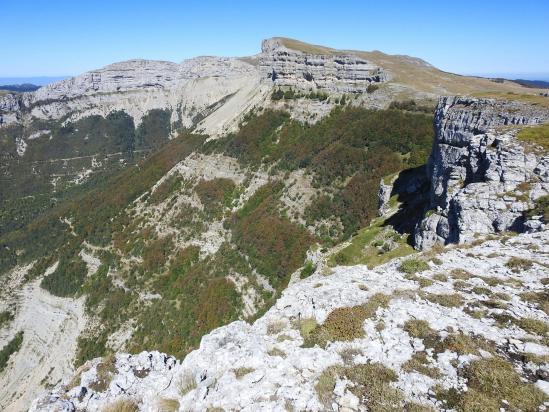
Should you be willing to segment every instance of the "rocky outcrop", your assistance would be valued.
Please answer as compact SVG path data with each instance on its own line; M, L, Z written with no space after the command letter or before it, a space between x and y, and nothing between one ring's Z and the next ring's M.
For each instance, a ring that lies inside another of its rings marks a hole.
M428 172L431 180L430 197L427 215L420 223L415 234L416 248L425 249L437 243L459 243L469 241L480 234L489 234L511 229L524 230L524 212L532 207L533 201L549 192L549 156L547 152L533 149L516 138L517 131L523 126L541 123L549 119L549 112L545 109L515 101L508 102L482 99L447 97L440 99L435 116L435 140L429 161Z
M262 80L276 85L293 87L304 90L319 89L339 93L361 93L366 92L368 85L388 80L388 74L380 67L353 54L330 53L326 54L318 54L287 48L281 39L274 38L262 41L262 51L259 64Z

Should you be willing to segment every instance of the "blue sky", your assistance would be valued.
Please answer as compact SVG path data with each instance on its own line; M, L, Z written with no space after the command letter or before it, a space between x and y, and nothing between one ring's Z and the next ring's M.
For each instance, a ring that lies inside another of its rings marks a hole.
M392 54L406 54L423 58L443 70L465 74L506 75L549 79L549 0L523 0L519 2L506 0L406 1L333 0L329 1L268 0L252 1L182 1L25 0L0 0L3 39L0 76L47 76L72 75L130 58L142 58L178 61L198 55L249 55L259 52L261 38L284 36L333 47L367 50L377 49Z

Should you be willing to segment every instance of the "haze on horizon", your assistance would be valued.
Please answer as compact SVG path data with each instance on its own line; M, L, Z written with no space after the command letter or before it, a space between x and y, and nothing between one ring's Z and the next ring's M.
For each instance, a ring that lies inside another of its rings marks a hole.
M469 0L451 3L427 0L413 2L395 1L382 5L378 2L343 0L336 3L323 0L314 2L296 2L281 0L276 3L248 1L223 2L219 0L207 2L193 0L184 2L165 0L150 2L140 0L112 2L102 0L73 2L66 0L51 2L38 0L30 2L11 2L2 6L4 33L10 33L3 45L5 59L0 64L0 79L62 76L72 76L119 61L135 58L178 61L201 55L234 56L252 55L259 52L261 39L276 36L283 36L340 49L379 50L391 54L404 54L421 58L443 70L455 73L481 76L549 80L549 55L546 44L549 37L549 2L542 0L524 0L517 11L517 4L508 0L476 2Z

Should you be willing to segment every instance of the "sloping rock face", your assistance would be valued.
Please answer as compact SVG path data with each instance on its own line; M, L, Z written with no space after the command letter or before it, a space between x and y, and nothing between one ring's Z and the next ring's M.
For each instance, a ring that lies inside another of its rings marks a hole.
M382 68L352 54L312 54L290 49L284 46L280 39L266 39L262 43L262 53L260 59L260 69L262 80L280 86L289 86L304 90L319 89L339 93L365 93L369 84L382 82L388 80L388 75Z
M331 275L317 273L288 287L274 306L253 324L238 321L217 329L203 337L199 348L181 361L157 352L144 352L138 355L118 354L113 358L92 360L79 369L76 377L39 398L32 404L31 411L52 411L99 410L121 399L134 403L143 411L165 410L167 404L172 406L169 410L202 411L217 407L227 411L288 410L327 411L372 411L372 400L360 395L359 384L351 382L353 368L362 365L381 365L396 374L390 388L394 410L449 410L434 390L457 390L463 398L470 383L462 371L472 363L499 359L522 376L539 403L549 398L542 391L549 392L549 363L529 361L536 358L546 359L549 353L543 333L527 326L549 323L549 315L531 297L543 293L547 279L549 231L508 238L488 241L470 248L451 247L428 263L420 274L409 276L399 269L401 262L396 260L372 270L365 266L337 267ZM363 331L351 339L328 339L327 344L305 344L303 335L312 321L322 325L335 310L379 301L382 295L386 303L373 307L373 311L358 327ZM346 369L331 381L326 371L337 371L333 367ZM420 333L412 327L419 318L427 331ZM518 259L528 263L519 271L510 263ZM424 359L424 365L417 365L417 359ZM512 319L503 323L494 319ZM418 404L434 409L420 409ZM415 403L414 409L403 407ZM374 385L375 378L366 384Z
M33 118L54 120L66 118L73 121L92 115L106 116L113 111L122 110L132 116L138 125L145 114L154 109L166 109L171 111L173 123L178 123L185 127L200 125L200 121L222 106L230 107L223 116L218 116L214 125L201 129L213 134L222 133L239 121L239 116L264 95L259 80L257 68L253 65L235 58L199 57L185 61L180 64L170 62L143 60L133 60L117 63L68 79L45 86L32 93L8 94L0 97L0 112L5 123L28 120Z
M523 220L523 212L532 208L533 201L549 192L549 153L526 146L516 139L517 127L541 123L549 119L548 110L517 102L505 102L492 100L452 97L441 98L436 110L435 119L436 136L428 166L431 182L429 211L426 218L421 221L415 233L416 248L425 249L437 243L458 243L471 241L476 235L494 233L510 229L524 230L528 227ZM538 223L530 222L530 226L540 227Z

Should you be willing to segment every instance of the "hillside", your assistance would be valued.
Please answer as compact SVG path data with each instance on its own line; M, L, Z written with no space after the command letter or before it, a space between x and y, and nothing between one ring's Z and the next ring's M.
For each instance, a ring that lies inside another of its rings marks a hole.
M529 233L500 258L493 256L494 277L502 278L506 286L489 293L507 293L517 308L545 304L544 286L547 180L546 124L549 114L545 105L525 101L542 97L521 86L446 74L415 58L337 50L277 38L263 41L261 54L248 58L199 57L180 63L130 60L43 87L34 93L0 96L0 109L7 122L0 129L0 277L5 285L0 295L0 409L24 410L44 389L54 388L52 397L42 397L35 408L46 410L58 401L67 408L83 408L83 398L99 407L116 400L117 370L139 370L120 379L138 379L131 397L142 409L153 408L158 399L148 392L187 362L209 362L203 343L234 329L246 348L265 352L262 325L274 316L290 320L313 317L321 325L332 310L349 304L368 305L372 290L390 295L402 285L418 290L397 268L403 257L432 248L449 259L439 263L428 251L409 261L426 270L424 261L430 261L427 281L438 281L441 288L425 291L440 298L443 288L458 286L434 272L451 272L453 259L464 259L459 249L442 249L442 245L492 240L477 251L488 255L506 243L509 231ZM319 399L313 390L322 370L339 361L322 326L306 322L318 335L304 352L298 326L279 342L316 363L313 371L296 364L306 395L285 393L279 401L272 399L276 376L254 386L265 407L285 404L319 410L332 402L332 394ZM382 389L395 394L395 401L440 406L433 398L406 386L400 362L379 370L399 384L383 383ZM194 384L204 381L193 368L189 394L169 395L185 406L238 408L222 389L206 399ZM538 311L516 313L512 305L505 325L483 337L500 345L526 315L536 318L536 326L548 320ZM519 249L531 250L529 270L521 286L506 266L508 257L520 255ZM499 94L518 98L510 101L466 97L437 99L450 90L473 94ZM449 381L441 380L444 390L462 390L459 365L444 369ZM464 304L479 295L462 284L458 320L468 319ZM409 293L406 297L413 313L428 295ZM83 384L68 385L68 374L82 366ZM368 284L358 293L348 285L352 278L365 278ZM546 356L542 331L535 335L537 355ZM281 305L295 293L299 297L289 315ZM267 365L283 355L274 352L256 360ZM356 402L340 382L337 396ZM526 384L524 390L539 401L541 392ZM147 358L158 371L147 380ZM446 326L432 326L444 341ZM228 377L220 362L219 385ZM494 322L477 318L481 330ZM474 272L469 277L484 280L487 274ZM529 367L520 373L534 383ZM344 381L331 375L326 384ZM470 256L465 270L478 262ZM508 363L509 352L497 352ZM347 288L353 299L345 303Z

